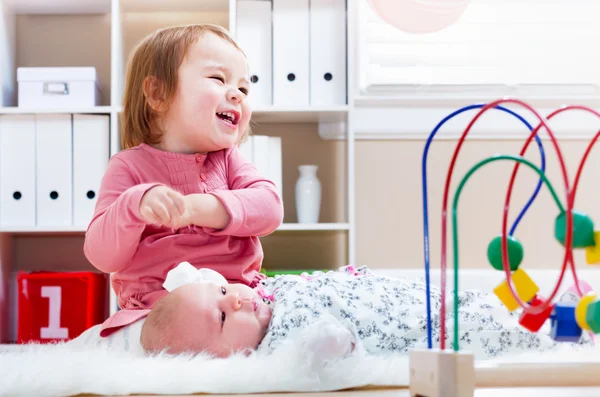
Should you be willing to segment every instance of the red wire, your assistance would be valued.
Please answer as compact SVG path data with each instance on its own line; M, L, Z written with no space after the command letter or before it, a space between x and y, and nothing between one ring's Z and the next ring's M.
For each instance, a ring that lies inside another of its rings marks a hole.
M567 234L565 237L565 256L563 264L558 280L552 293L548 298L539 305L534 307L525 304L515 292L513 284L510 278L510 270L508 260L507 235L506 230L508 218L508 211L510 204L510 199L516 176L520 163L515 164L507 193L503 217L502 248L503 266L510 292L519 305L526 312L534 314L544 311L548 307L555 297L562 283L566 269L567 263L569 263L574 280L577 293L581 296L582 294L579 284L572 252L572 220L571 215L575 197L576 185L571 193L568 189L568 178L562 155L555 138L548 126L542 121L532 132L532 133L526 141L519 155L524 156L528 146L539 129L543 125L547 129L556 150L563 174L567 191ZM570 110L584 110L595 114L600 118L600 114L590 109L580 106L566 106L551 113L546 119L549 120L561 113ZM580 163L578 174L581 172L585 158Z
M445 185L442 212L442 241L441 264L441 297L440 328L440 348L445 350L445 313L446 277L447 259L446 255L447 243L447 208L449 187L455 164L460 150L469 131L482 114L502 103L515 103L528 109L537 117L540 123L530 134L521 152L522 157L527 147L542 125L546 128L556 150L562 172L565 185L567 204L567 233L565 239L565 256L559 280L551 297L540 306L536 306L534 310L525 305L515 292L510 277L510 270L508 260L507 233L507 217L511 193L519 163L516 164L511 178L504 210L502 247L503 265L508 286L511 293L520 306L531 312L543 311L553 299L560 287L566 269L567 261L571 262L571 268L576 284L577 293L581 294L572 256L572 207L575 194L571 194L569 187L569 182L563 157L557 142L551 130L544 120L533 108L523 101L508 98L489 103L480 110L470 122L460 138L452 158L448 172ZM600 115L590 109L583 107L566 107L553 112L548 119L564 111L571 109L581 109ZM590 144L578 170L579 174L595 140L600 134L600 130L598 134Z

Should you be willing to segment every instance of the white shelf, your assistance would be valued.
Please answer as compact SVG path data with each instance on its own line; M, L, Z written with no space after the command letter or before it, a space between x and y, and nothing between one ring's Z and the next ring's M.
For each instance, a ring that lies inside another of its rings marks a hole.
M265 107L260 107L252 109L252 121L259 123L329 123L342 122L347 120L348 106L344 105L338 106L329 106L325 107L319 106L293 107L281 107L277 106Z
M0 233L28 234L65 233L85 233L87 227L71 226L62 226L58 227L0 227ZM289 223L283 223L276 231L336 231L349 230L349 224L345 223L313 223L309 224Z
M111 12L111 0L21 0L3 0L12 10L18 14L102 14Z
M45 113L58 114L62 113L85 114L108 114L117 109L110 106L96 106L98 107L68 108L58 108L54 109L48 108L30 108L8 107L0 107L0 114L40 114Z
M349 230L349 223L313 223L309 224L289 223L284 223L276 230L281 231L328 231Z
M150 12L227 12L229 9L229 0L121 0L121 4L124 12L141 12L145 13Z
M73 226L58 226L48 227L38 226L32 227L29 226L25 227L0 227L0 233L28 234L47 233L85 233L87 227Z

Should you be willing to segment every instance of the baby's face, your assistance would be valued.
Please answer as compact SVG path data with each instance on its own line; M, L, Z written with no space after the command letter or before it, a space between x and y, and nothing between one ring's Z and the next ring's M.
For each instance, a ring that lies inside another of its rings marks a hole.
M262 300L256 291L243 284L229 284L221 285L214 282L206 282L202 283L189 285L185 293L190 294L189 299L185 299L191 306L188 311L191 320L187 332L196 333L195 337L201 339L204 350L219 357L226 357L235 352L256 349L260 342L265 337L272 313L271 308Z

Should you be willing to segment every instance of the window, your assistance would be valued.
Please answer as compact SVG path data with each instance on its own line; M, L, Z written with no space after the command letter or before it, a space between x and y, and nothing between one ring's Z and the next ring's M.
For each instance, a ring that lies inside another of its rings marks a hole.
M430 94L454 97L480 96L517 95L521 97L564 98L600 98L600 54L598 40L600 36L600 0L472 0L462 17L456 24L439 32L428 34L415 34L405 33L385 23L376 15L366 0L359 0L357 16L359 31L359 93L359 97L380 96L399 97L418 94Z

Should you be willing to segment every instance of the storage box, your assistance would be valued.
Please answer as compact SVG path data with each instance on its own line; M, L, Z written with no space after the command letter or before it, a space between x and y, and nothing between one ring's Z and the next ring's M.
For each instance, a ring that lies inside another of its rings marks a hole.
M69 340L75 338L87 329L102 322L107 318L108 308L108 287L106 275L92 272L35 272L31 273L19 272L17 276L18 293L17 334L17 343L27 343L31 342L46 343Z
M98 106L100 102L100 93L97 81L96 69L92 67L21 67L17 69L18 93L18 108L81 108Z

